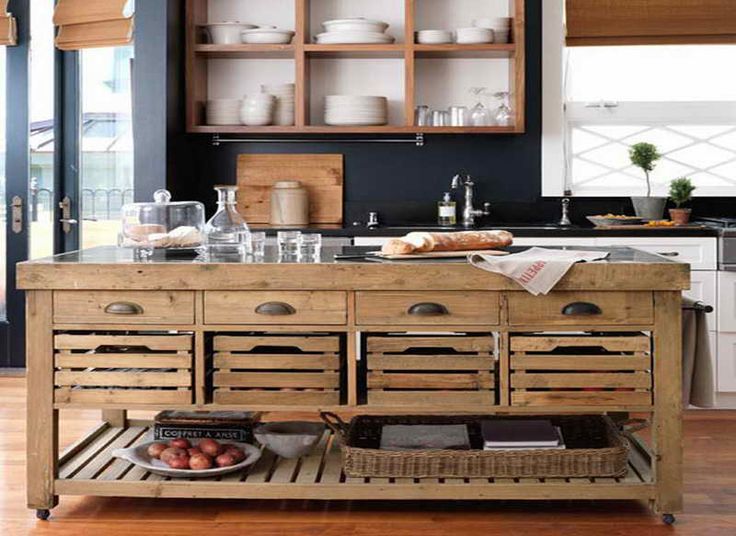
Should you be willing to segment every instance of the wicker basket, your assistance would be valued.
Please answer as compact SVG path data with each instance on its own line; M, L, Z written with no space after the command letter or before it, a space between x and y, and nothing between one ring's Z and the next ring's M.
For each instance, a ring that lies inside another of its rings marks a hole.
M432 478L519 478L619 477L627 472L629 445L609 417L601 416L557 416L533 417L549 419L562 429L567 449L558 450L483 451L479 421L497 418L493 416L361 416L353 418L349 425L332 413L323 413L322 418L342 441L343 472L349 477ZM391 451L379 449L382 426L389 424L467 424L471 443L471 450L437 450Z

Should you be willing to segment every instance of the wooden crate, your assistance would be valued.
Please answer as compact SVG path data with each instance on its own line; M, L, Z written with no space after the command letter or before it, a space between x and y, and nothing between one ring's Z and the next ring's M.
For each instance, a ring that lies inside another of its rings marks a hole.
M443 406L482 405L496 405L495 343L491 335L401 335L366 335L367 401L369 405L397 405L414 406L439 405Z
M90 332L85 334L59 333L54 335L54 380L55 388L54 399L56 403L100 406L125 403L132 407L145 404L191 404L193 376L192 335L188 334L173 335L140 333L135 335L127 334Z
M214 337L214 348L213 401L218 404L281 405L339 405L341 400L341 374L344 369L340 335L272 334L255 334L251 335L219 335Z
M510 344L511 396L511 405L522 406L578 405L587 406L630 405L646 406L652 404L652 376L651 341L649 335L620 333L608 335L579 334L568 334L512 336Z

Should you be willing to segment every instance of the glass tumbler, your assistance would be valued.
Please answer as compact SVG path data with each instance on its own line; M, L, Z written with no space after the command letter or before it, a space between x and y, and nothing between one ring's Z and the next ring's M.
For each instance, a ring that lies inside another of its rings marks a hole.
M279 231L277 234L277 239L279 251L279 258L297 258L299 251L299 243L301 235L301 231Z
M319 262L321 253L322 238L320 234L302 234L299 239L299 258L300 262Z
M250 251L254 257L263 258L265 254L266 233L262 231L258 231L256 232L251 232L251 236Z

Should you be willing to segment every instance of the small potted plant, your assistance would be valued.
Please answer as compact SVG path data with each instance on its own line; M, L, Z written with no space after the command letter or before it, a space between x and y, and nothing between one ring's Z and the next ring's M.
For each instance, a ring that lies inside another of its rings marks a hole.
M690 218L691 212L691 208L682 208L683 205L692 199L692 194L696 188L688 177L682 177L674 180L670 183L669 197L675 205L676 208L669 209L671 220L678 225L684 225L688 223Z
M637 216L645 219L654 220L662 219L666 202L666 198L662 197L652 197L651 192L650 172L654 170L656 163L661 157L655 145L648 143L643 142L633 145L630 149L629 154L631 162L633 165L643 170L645 174L647 187L647 197L632 197L632 203Z

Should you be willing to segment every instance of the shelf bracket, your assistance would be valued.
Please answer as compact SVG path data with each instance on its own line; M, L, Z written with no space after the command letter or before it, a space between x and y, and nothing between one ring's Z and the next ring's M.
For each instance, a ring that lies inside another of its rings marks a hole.
M424 147L425 143L425 137L423 133L417 133L416 136L416 146L419 147Z

